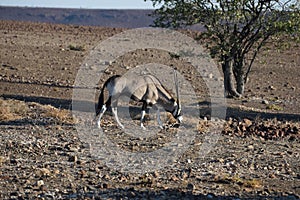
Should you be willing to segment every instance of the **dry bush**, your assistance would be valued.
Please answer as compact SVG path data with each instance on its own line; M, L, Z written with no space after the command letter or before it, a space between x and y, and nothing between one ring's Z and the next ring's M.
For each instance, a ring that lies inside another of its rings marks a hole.
M1 98L0 99L0 121L11 121L23 118L24 117L25 117L28 111L28 107L25 102L20 101L16 100L5 100Z
M72 45L72 44L68 46L69 49L75 51L85 51L85 47L80 45Z
M279 106L280 105L271 104L269 105L267 105L266 109L270 110L279 111L283 111L283 107Z

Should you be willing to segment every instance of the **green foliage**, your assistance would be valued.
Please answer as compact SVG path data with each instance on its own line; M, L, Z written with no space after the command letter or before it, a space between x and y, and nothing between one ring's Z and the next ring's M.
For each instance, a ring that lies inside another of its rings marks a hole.
M267 40L272 36L276 36L282 34L288 34L293 36L298 41L300 37L300 4L299 0L287 0L283 1L273 0L184 0L177 1L173 0L143 0L146 1L152 1L154 6L159 7L153 14L156 18L154 24L159 27L172 28L186 27L197 24L201 24L205 29L202 37L207 43L207 48L209 48L212 56L218 58L222 65L223 70L228 68L234 66L233 72L236 79L242 80L246 81L252 65L261 47L265 45ZM240 81L236 84L242 84Z
M184 27L200 23L206 28L206 36L214 41L210 46L213 50L214 54L218 53L220 57L223 55L232 56L238 54L247 54L253 47L257 47L271 36L281 33L299 34L300 22L299 3L295 0L291 0L283 2L275 0L266 1L246 0L185 0L180 1L168 0L151 0L154 6L160 6L160 8L155 10L154 15L157 17L155 21L155 26L173 28Z

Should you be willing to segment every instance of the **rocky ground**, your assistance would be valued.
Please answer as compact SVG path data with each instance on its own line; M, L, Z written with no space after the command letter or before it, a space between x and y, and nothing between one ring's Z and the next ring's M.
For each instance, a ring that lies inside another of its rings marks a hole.
M227 121L219 119L197 121L187 149L166 166L142 173L138 169L124 172L110 161L110 156L103 158L96 157L92 144L82 139L79 128L87 124L91 125L89 121L74 119L70 112L74 82L79 69L92 49L102 41L122 31L122 29L1 21L0 26L0 83L1 96L0 103L0 199L70 199L74 198L83 199L234 199L300 199L299 142L300 133L299 116L300 111L299 96L300 92L299 69L300 64L299 43L291 42L280 42L274 38L262 52L253 67L244 97L240 99L231 99L227 101ZM138 65L154 62L176 67L185 78L190 81L199 98L202 117L209 117L209 98L208 90L202 79L197 78L189 65L179 58L166 52L149 49L140 49L120 57L105 70L99 82L99 88L105 79L113 74L122 74ZM111 115L105 115L102 125L104 135L116 144L119 149L132 153L151 153L167 146L170 141L184 133L188 129L180 128L171 128L160 131L150 137L136 137L126 134L118 128ZM96 134L99 140L99 132L90 125L90 133ZM181 143L173 143L172 150L181 149ZM209 129L216 126L220 127L211 134ZM131 162L135 157L129 157L125 162ZM150 126L155 120L149 120L146 125ZM186 34L196 35L187 31Z

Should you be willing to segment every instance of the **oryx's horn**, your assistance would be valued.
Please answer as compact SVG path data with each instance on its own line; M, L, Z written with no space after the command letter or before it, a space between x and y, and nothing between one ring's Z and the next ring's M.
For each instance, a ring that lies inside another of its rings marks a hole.
M174 79L176 91L177 101L178 107L178 111L181 110L180 100L179 91L178 79L176 70L174 68Z

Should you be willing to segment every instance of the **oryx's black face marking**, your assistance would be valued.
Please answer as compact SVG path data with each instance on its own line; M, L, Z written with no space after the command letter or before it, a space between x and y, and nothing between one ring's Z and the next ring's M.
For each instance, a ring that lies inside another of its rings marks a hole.
M166 111L170 112L177 121L181 123L182 119L180 102L179 100L178 83L175 82L176 88L177 98L176 102L174 98L166 89L156 77L152 75L143 75L138 77L130 78L122 77L117 75L110 78L105 82L100 94L96 110L96 114L98 127L100 126L101 119L107 108L112 107L112 111L118 124L121 128L125 128L120 122L118 118L117 111L118 98L122 95L127 95L133 100L143 102L140 122L140 126L145 129L143 122L147 106L152 106L157 112L157 121L160 127L163 127L162 123L160 119L160 113L159 108L155 105L158 104L163 107ZM107 89L109 93L107 100L104 100L104 89ZM175 80L177 81L177 75Z
M181 123L183 119L181 112L181 106L177 103L179 102L174 101L174 110L171 112L173 116L177 121L179 123Z

